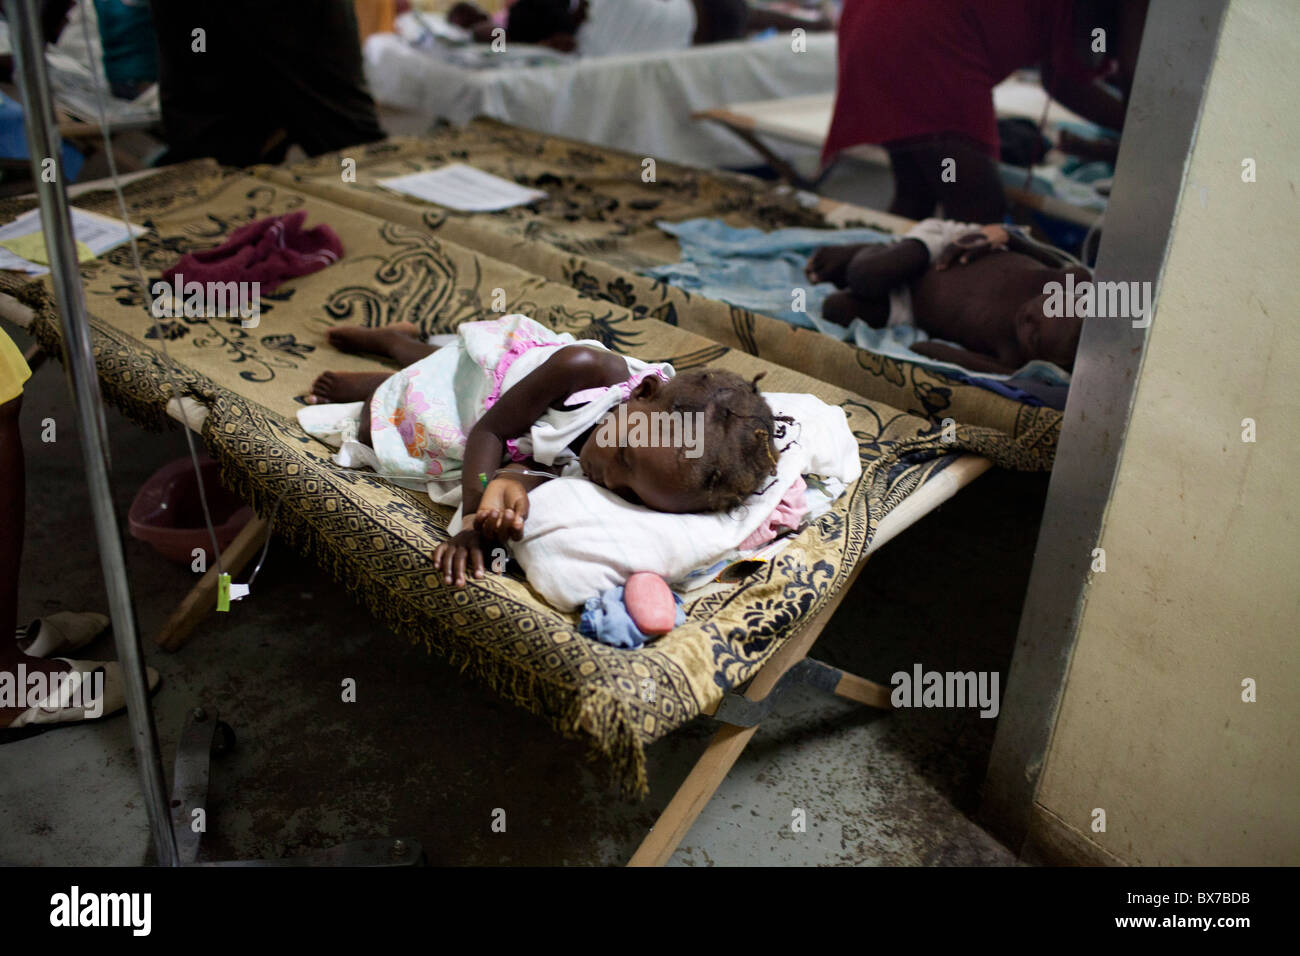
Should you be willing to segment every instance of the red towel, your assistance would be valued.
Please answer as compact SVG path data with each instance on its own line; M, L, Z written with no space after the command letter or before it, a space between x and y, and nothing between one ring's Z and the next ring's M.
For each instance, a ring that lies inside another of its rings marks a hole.
M183 255L178 262L163 273L163 279L169 281L179 273L185 282L259 282L261 294L271 293L286 280L321 270L339 259L343 253L341 241L333 229L325 223L306 231L301 228L308 214L304 209L281 216L270 217L250 223L238 229L218 248Z

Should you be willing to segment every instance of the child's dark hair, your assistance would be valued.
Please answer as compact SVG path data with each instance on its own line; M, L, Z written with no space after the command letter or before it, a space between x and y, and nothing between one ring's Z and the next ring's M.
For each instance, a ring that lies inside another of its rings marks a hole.
M705 493L708 511L730 510L761 489L765 480L775 474L779 453L774 442L782 423L792 422L787 416L776 417L759 391L757 384L762 374L747 382L736 374L722 369L703 368L688 370L677 375L663 387L662 399L669 410L687 414L701 412L705 415L700 457L683 458L691 483Z
M508 42L531 44L539 43L558 33L571 33L576 31L577 26L571 13L569 0L517 0L510 8L507 19L506 34Z

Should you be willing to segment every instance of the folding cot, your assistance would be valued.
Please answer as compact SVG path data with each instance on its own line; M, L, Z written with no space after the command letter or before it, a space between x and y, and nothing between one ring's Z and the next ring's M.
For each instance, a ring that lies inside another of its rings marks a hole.
M558 281L546 272L557 245L539 237L514 236L426 208L403 216L378 214L366 183L373 165L446 149L446 143L396 142L361 153L355 193L329 196L308 169L234 172L203 161L163 172L126 188L130 216L150 228L140 247L151 280L183 251L218 244L230 231L249 221L300 208L337 229L347 254L337 265L290 283L265 300L259 328L243 329L236 318L178 317L161 321L175 370L167 374L125 247L82 269L105 397L143 425L161 426L175 398L202 406L201 435L228 483L265 515L278 503L274 529L346 584L379 620L412 643L440 653L567 736L585 738L627 794L646 791L644 747L701 714L717 713L733 723L714 742L634 861L665 860L747 740L763 707L740 704L728 693L752 680L745 696L758 701L790 669L848 697L877 705L887 703L885 688L801 660L884 529L890 513L922 512L992 462L1012 468L1048 468L1060 419L1047 409L992 410L989 396L963 396L964 387L910 368L859 369L858 378L918 406L914 413L699 335L714 319L691 317L700 303L644 280L635 286L609 263L573 259L573 268L597 271L634 301L639 289L659 297L660 317L584 288L587 279ZM609 648L578 636L575 617L547 606L517 577L499 574L456 591L440 584L429 561L449 517L425 498L364 473L339 469L295 421L296 400L323 368L375 369L373 360L334 352L323 334L337 323L413 321L433 333L485 316L493 289L505 289L508 309L526 312L554 327L681 368L712 362L748 375L763 371L772 390L807 391L843 408L861 448L864 476L828 513L793 539L777 558L732 588L711 589L687 603L687 624L637 652ZM683 207L760 205L761 187L747 180L703 175L677 186ZM46 285L5 274L0 285L31 310L29 328L46 348L57 353L59 335ZM761 316L739 316L732 340L769 342ZM959 421L951 435L940 428L936 413L964 408L993 424ZM110 214L116 203L105 193L90 193L77 202ZM773 217L801 215L785 197L773 196ZM581 169L575 146L543 144L540 155L557 147ZM523 215L498 217L527 233L536 226ZM799 344L801 364L811 365L818 342ZM0 206L0 219L16 214L21 205Z
M678 241L655 226L656 221L718 216L733 225L771 229L790 226L832 227L866 225L886 233L904 230L911 223L884 213L831 203L742 175L658 162L654 182L644 182L641 156L483 119L422 138L402 138L260 171L267 179L416 228L427 229L603 301L699 334L715 343L800 371L811 370L819 380L938 422L945 419L997 429L1027 455L1017 467L1046 470L1060 421L1059 413L1029 407L908 362L899 362L743 308L700 297L640 274L638 270L679 260ZM380 179L460 161L547 193L547 198L529 206L492 213L461 213L407 199L378 185ZM344 182L340 169L356 169Z

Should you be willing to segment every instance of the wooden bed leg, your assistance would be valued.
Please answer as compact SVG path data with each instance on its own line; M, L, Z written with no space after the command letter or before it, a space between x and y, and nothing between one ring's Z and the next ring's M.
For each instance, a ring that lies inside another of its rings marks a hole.
M207 614L215 611L218 582L218 570L214 564L182 600L156 637L156 644L169 651L178 649L187 641L192 630ZM248 564L266 538L268 527L266 520L256 514L222 553L224 570L231 575L237 574Z
M893 709L891 698L891 688L849 673L845 672L834 690L835 695L869 706L885 710Z
M712 739L706 749L629 862L629 866L660 866L665 865L754 735L758 725L747 727L725 725ZM833 690L837 696L879 709L892 709L890 688L845 672Z
M629 861L629 866L661 866L667 863L759 727L740 727L726 725L719 730ZM768 695L788 670L804 659L868 562L865 554L838 592L826 606L783 644L753 678L743 696L750 700L761 701ZM854 692L841 694L857 701L856 692L872 697L861 702L889 708L887 689L846 673L836 688L837 695L842 689ZM874 703L878 698L861 685L871 685L884 694L884 705Z
M757 730L757 726L746 728L725 725L716 733L706 749L630 860L628 866L664 866L671 857Z

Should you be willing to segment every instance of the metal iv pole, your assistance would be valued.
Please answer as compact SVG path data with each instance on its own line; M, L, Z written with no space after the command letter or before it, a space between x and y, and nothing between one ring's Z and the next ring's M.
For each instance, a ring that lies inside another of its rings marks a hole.
M62 177L60 148L49 81L44 62L44 40L34 0L5 0L16 67L25 113L27 138L62 335L65 361L75 405L87 481L118 658L124 675L128 717L158 863L167 866L180 866L176 837L172 828L158 739L149 699L143 659L109 479L109 445L67 199Z

